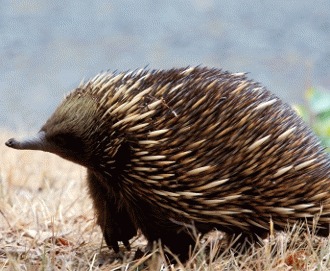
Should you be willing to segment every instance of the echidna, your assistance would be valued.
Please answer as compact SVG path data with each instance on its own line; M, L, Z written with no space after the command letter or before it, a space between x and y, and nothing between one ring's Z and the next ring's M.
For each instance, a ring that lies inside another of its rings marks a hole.
M314 216L323 213L319 219L322 235L327 235L330 221L330 202L329 185L330 159L316 137L290 107L259 84L246 78L245 74L225 72L221 70L201 67L189 67L169 70L141 70L119 73L101 73L69 94L35 137L18 141L12 138L6 142L7 146L17 149L29 149L50 152L87 167L87 180L97 215L97 221L101 228L108 246L118 252L118 241L122 241L129 248L129 239L140 229L149 242L160 240L175 253L185 257L194 240L185 225L193 225L202 234L216 228L230 234L248 236L263 235L268 232L270 218L277 229L283 229L288 223L301 219L311 222Z

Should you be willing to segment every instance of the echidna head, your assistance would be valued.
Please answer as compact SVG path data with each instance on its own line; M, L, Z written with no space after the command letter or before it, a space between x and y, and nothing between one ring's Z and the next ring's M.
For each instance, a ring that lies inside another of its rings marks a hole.
M96 113L97 107L95 100L89 95L75 91L67 97L43 126L39 132L33 137L26 138L19 140L13 138L9 139L6 143L7 146L17 149L39 150L56 154L66 159L85 166L90 163L91 143L91 138L97 129Z

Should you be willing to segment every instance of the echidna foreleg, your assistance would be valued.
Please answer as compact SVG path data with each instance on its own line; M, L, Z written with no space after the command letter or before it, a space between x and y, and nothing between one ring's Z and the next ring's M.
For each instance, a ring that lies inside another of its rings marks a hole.
M107 189L102 185L99 177L95 175L92 171L88 170L88 175L87 177L89 189L90 194L93 200L95 210L97 218L97 222L100 226L103 233L104 238L108 247L113 249L117 254L119 251L118 241L122 241L125 246L128 250L130 249L129 240L137 234L137 230L127 212L125 208L121 208L115 204L116 202L107 191Z

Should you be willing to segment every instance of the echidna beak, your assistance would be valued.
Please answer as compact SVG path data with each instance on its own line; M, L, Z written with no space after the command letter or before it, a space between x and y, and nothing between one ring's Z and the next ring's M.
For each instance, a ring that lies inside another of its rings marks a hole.
M14 138L9 139L5 144L7 146L15 149L36 150L45 150L47 145L47 142L45 138L45 132L41 131L35 136L33 137L22 138L21 140L17 140Z
M8 140L5 144L7 146L13 148L18 148L16 147L20 144L19 143L16 139L12 138Z

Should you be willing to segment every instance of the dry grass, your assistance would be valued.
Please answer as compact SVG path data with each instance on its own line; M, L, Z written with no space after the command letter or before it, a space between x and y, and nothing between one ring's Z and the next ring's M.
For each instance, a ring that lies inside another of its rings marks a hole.
M84 180L86 170L52 155L38 152L22 151L16 151L5 147L4 143L10 136L5 131L0 133L0 270L153 270L292 270L330 270L330 244L328 239L319 239L309 232L301 233L301 227L296 226L284 234L278 234L273 240L267 241L263 247L252 247L248 252L240 254L234 254L232 250L213 233L207 239L199 240L197 248L192 252L192 257L186 264L168 265L163 250L158 248L154 253L144 256L136 261L132 259L139 246L142 250L145 243L142 236L133 240L131 252L123 252L124 260L117 259L115 254L106 248L99 228L95 223L91 200L88 196ZM221 246L223 251L218 253Z

